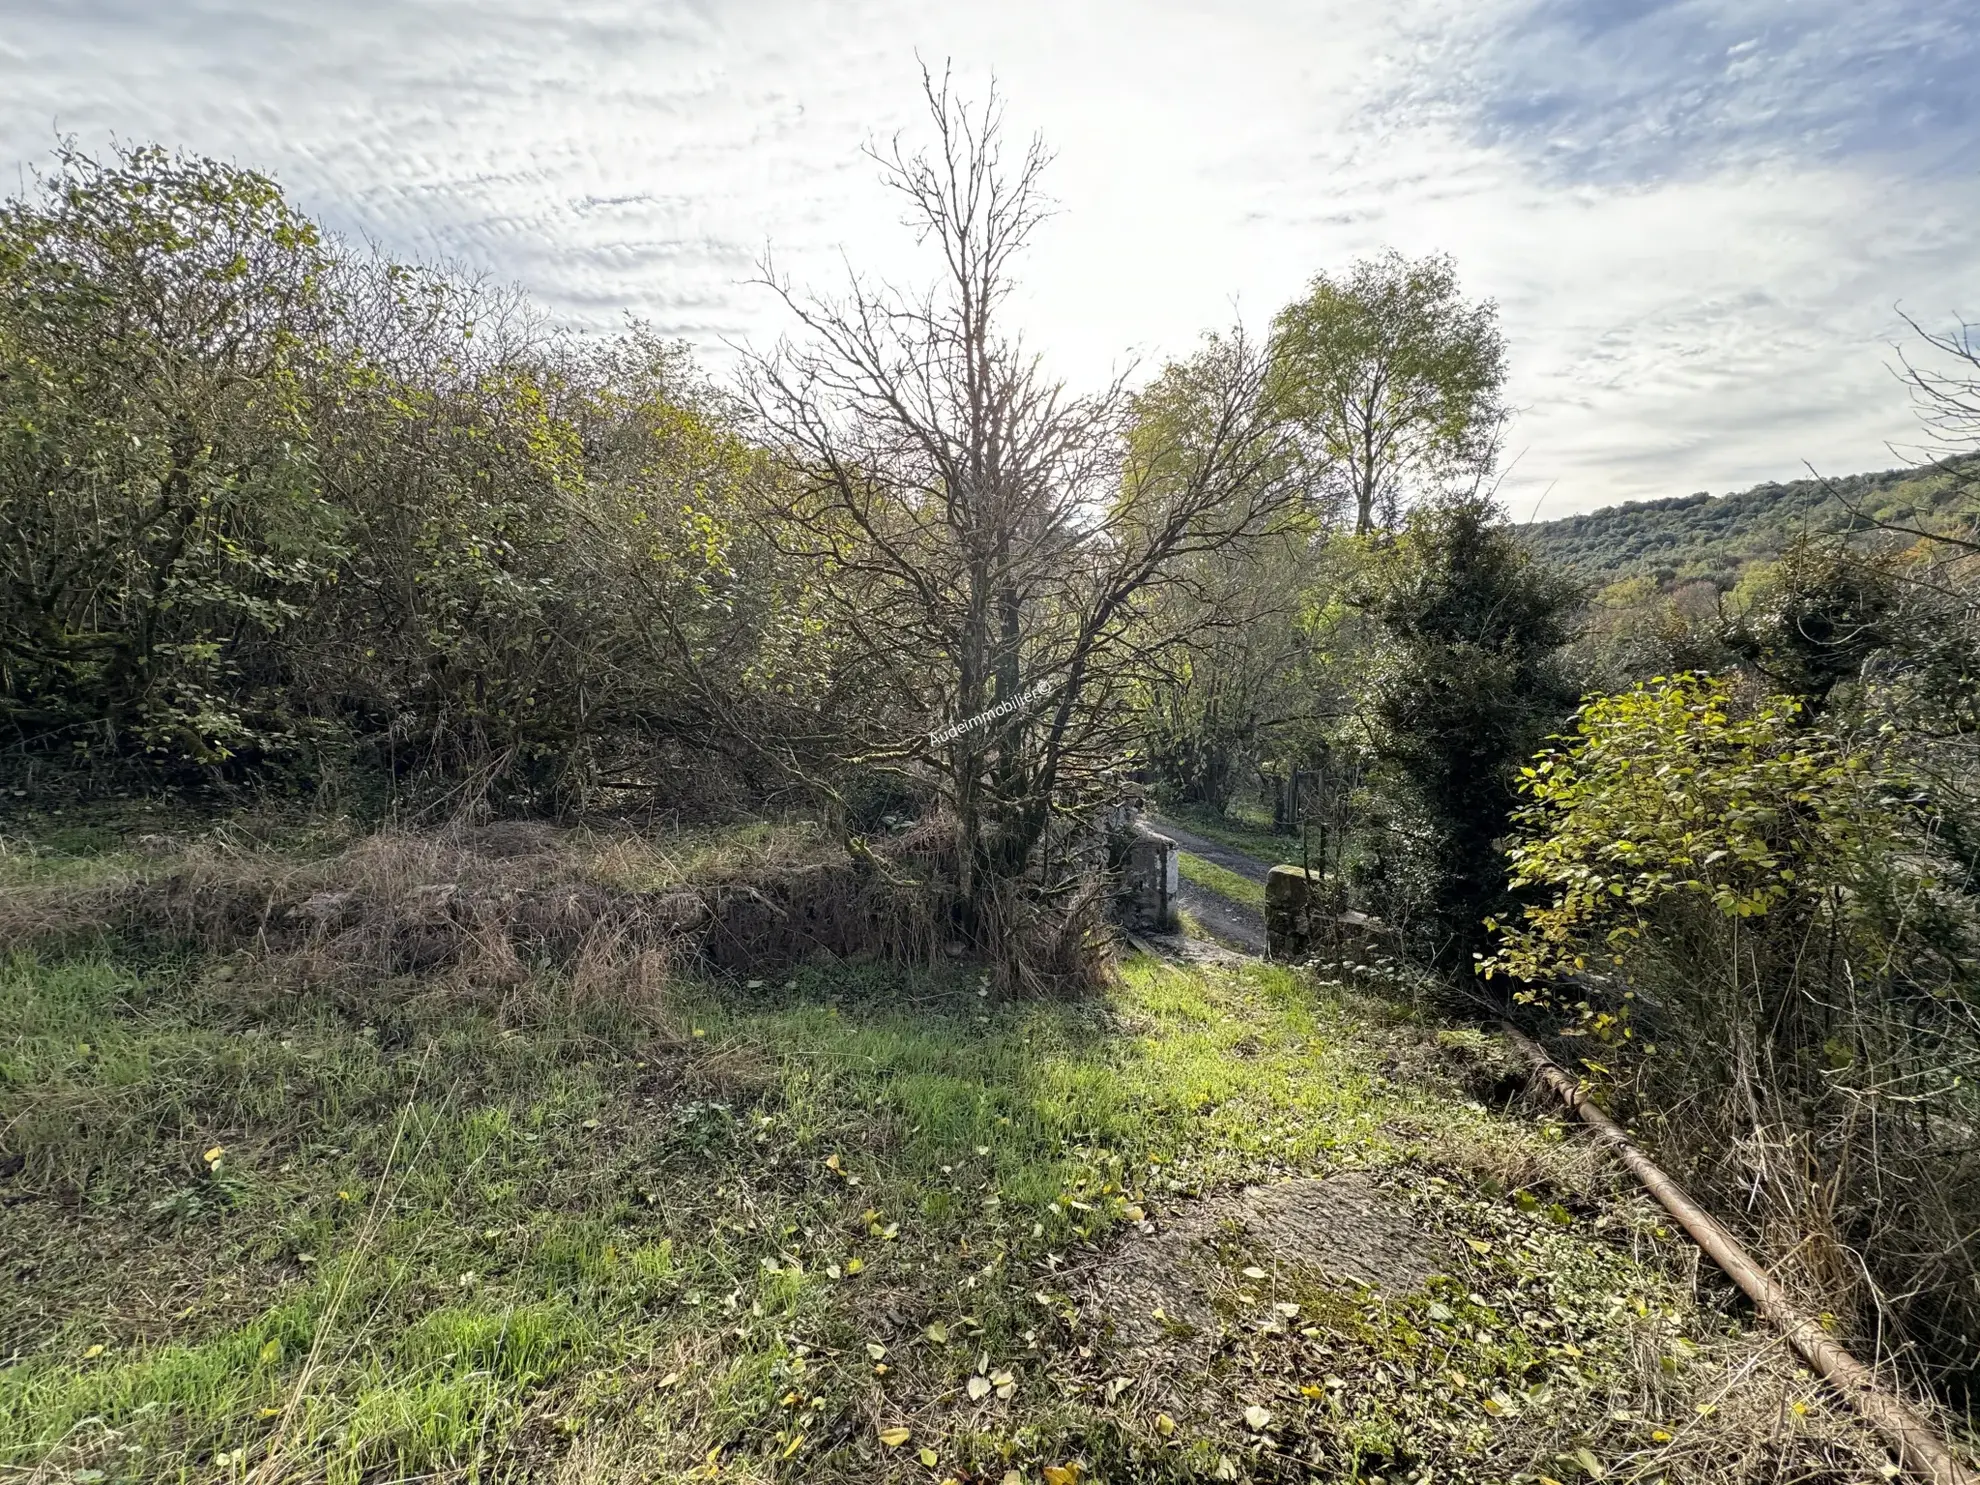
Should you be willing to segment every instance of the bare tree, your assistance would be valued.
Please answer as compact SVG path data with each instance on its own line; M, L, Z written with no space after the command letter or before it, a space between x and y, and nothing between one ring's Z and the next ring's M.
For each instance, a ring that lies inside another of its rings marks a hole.
M854 276L841 298L803 294L769 277L805 335L747 363L746 395L783 466L776 525L790 555L818 572L822 609L871 682L894 735L858 761L930 779L959 822L965 932L989 932L991 899L1035 869L1054 811L1078 808L1129 737L1125 671L1136 650L1166 642L1145 625L1148 596L1189 556L1253 537L1285 499L1275 427L1264 406L1265 359L1241 333L1215 343L1199 361L1199 413L1164 437L1129 437L1136 402L1120 380L1092 395L1070 394L1003 325L1016 260L1048 211L1038 183L1050 157L1037 137L1007 164L996 92L974 110L924 71L933 147L910 154L897 140L868 150L905 206L906 223L941 263L936 283L916 294Z

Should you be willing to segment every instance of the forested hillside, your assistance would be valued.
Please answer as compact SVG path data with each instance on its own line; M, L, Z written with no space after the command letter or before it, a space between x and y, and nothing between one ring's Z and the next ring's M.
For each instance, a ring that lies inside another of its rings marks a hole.
M922 255L924 281L765 282L790 330L718 376L644 325L592 338L551 330L524 294L336 240L264 173L151 145L59 155L0 215L0 1472L29 1485L878 1480L930 1485L1290 1482L1961 1482L1980 1382L1980 383L1975 332L1920 333L1909 390L1946 467L1646 504L1520 531L1490 497L1512 414L1500 313L1443 254L1326 265L1264 326L1218 326L1137 381L1074 387L1005 318L1046 199L1049 151L926 74L924 126L870 156ZM1584 1142L1561 1099L1620 1118L1752 1254L1704 1265L1682 1205ZM1824 1384L1837 1347L1877 1366L1874 1386Z
M1666 585L1703 579L1730 590L1750 563L1775 561L1796 540L1875 530L1877 520L1937 529L1949 522L1973 518L1970 483L1953 472L1931 466L1769 483L1717 497L1703 493L1605 508L1592 513L1527 524L1521 532L1537 555L1600 584L1644 576Z

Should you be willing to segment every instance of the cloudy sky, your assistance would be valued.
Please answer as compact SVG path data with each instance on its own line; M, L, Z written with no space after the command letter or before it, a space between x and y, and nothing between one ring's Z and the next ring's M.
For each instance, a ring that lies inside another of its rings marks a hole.
M154 140L268 169L320 220L404 255L454 261L523 285L560 321L608 330L632 313L700 344L719 370L731 343L772 338L782 327L773 300L747 282L766 249L794 279L829 285L846 261L907 276L914 259L860 144L918 126L917 58L952 59L965 91L998 76L1014 129L1042 131L1059 155L1047 182L1062 211L1036 241L1019 307L1028 338L1075 384L1186 350L1197 333L1239 317L1260 325L1313 274L1385 247L1454 253L1468 291L1498 300L1512 351L1516 465L1506 491L1520 517L1779 478L1890 467L1915 425L1888 367L1902 309L1936 325L1980 311L1980 7L1963 0L1261 0L1214 5L1165 0L311 0L0 0L0 169L11 192L63 133L94 149L113 139Z

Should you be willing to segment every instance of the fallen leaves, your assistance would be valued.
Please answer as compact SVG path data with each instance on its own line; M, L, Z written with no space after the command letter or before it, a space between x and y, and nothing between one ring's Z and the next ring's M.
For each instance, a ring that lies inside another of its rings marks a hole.
M904 1425L878 1428L878 1437L881 1444L889 1449L896 1448L908 1442L912 1436L912 1431Z
M1262 1405L1254 1404L1247 1407L1244 1413L1245 1423L1256 1432L1262 1432L1272 1423L1273 1413Z

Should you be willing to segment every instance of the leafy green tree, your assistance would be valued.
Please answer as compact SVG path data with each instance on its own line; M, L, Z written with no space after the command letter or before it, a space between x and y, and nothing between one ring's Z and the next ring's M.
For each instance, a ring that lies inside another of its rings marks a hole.
M1318 275L1303 297L1286 306L1274 320L1271 348L1277 406L1300 431L1314 465L1354 508L1357 533L1366 535L1400 506L1408 494L1435 491L1453 480L1475 486L1493 464L1504 408L1505 350L1493 302L1467 302L1460 294L1453 260L1443 255L1411 261L1394 252L1357 262L1343 276Z
M1527 804L1518 811L1519 840L1510 851L1515 887L1539 889L1544 900L1525 907L1483 970L1538 984L1589 969L1591 959L1626 967L1666 900L1686 896L1728 921L1763 917L1793 903L1803 910L1854 911L1852 889L1902 837L1903 808L1868 756L1807 732L1803 701L1777 694L1741 710L1729 681L1680 674L1592 700L1580 710L1571 740L1519 770ZM1725 971L1734 981L1755 968L1735 953Z
M1819 712L1837 686L1857 677L1871 658L1894 641L1901 602L1899 571L1891 553L1853 552L1842 541L1801 539L1791 543L1782 556L1751 589L1751 603L1725 625L1721 643L1739 660L1760 674L1773 689L1799 697L1811 713Z
M1209 554L1184 568L1151 599L1151 628L1173 637L1170 643L1152 647L1143 665L1144 754L1165 799L1202 804L1223 812L1264 758L1274 755L1289 727L1307 716L1311 694L1301 675L1308 642L1301 622L1315 575L1316 544L1308 532L1296 526L1242 549Z
M1316 575L1322 532L1302 503L1286 499L1254 538L1195 551L1174 561L1164 581L1149 586L1139 624L1138 706L1143 716L1142 754L1166 800L1204 804L1222 811L1286 726L1301 714L1307 696L1297 677L1307 647L1301 621ZM1212 335L1196 355L1170 364L1134 399L1129 440L1149 478L1161 479L1163 467L1215 435L1227 395L1227 342ZM1280 430L1261 420L1255 431L1259 447L1252 478L1260 488L1296 489L1302 474L1296 451Z
M605 790L667 790L682 748L704 757L802 709L776 700L814 677L796 659L814 640L793 597L810 575L785 573L743 520L764 465L678 349L637 331L605 346L580 346L546 332L521 297L328 243L265 176L145 148L103 163L69 152L52 178L0 215L0 714L17 759L268 773L317 788L355 768L449 800L564 809Z
M344 533L319 494L306 382L321 326L326 255L318 235L264 175L148 147L125 150L105 163L66 148L37 198L10 200L0 213L0 712L17 741L140 750L162 761L210 764L272 744L286 729L279 702L285 667L274 641L303 610L339 561Z

